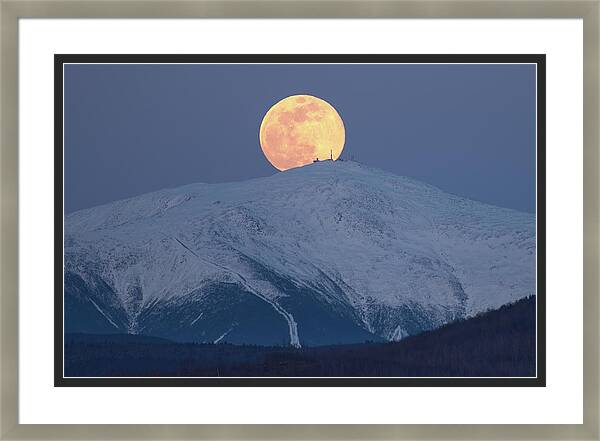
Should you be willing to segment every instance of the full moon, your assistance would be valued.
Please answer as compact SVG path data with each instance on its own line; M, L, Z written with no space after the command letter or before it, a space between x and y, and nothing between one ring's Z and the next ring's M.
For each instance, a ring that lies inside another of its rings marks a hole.
M345 130L343 122L335 108L327 102L319 98L308 95L293 95L285 98L273 105L266 113L261 123L259 137L262 150L269 162L276 168L281 171L311 163L315 160L337 159L341 155L345 141Z

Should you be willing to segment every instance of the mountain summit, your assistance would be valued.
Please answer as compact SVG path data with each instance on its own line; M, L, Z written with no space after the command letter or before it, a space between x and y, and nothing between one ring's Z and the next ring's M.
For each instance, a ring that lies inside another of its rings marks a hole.
M224 184L195 184L152 193L69 214L65 219L64 278L65 332L145 334L180 341L303 346L398 339L535 294L535 215L480 203L443 192L433 186L348 161L324 161L263 178Z

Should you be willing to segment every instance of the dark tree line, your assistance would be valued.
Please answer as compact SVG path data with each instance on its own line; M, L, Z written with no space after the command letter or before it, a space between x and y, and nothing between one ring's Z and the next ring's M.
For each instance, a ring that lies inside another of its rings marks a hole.
M225 344L185 344L144 336L66 334L65 339L65 374L69 376L279 376L287 377L306 376L534 376L536 356L535 296L501 308L393 343L369 343L346 345L296 348L286 347L243 346Z

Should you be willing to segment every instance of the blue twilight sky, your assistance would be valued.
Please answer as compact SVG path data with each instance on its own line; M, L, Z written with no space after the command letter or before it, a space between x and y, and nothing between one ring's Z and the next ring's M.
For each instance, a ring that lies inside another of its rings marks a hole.
M325 99L337 109L346 125L346 142L343 157L353 156L360 162L432 184L448 192L492 204L530 212L535 212L535 65L112 65L79 65L67 64L64 73L65 213L164 188L196 182L214 183L268 176L279 172L266 161L259 144L258 131L262 117L275 102L289 95L308 94Z

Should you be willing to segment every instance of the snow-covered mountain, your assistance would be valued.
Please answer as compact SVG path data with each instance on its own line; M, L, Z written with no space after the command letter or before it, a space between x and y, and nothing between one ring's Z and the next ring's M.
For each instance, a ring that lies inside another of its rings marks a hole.
M446 193L434 187L348 161L324 161L259 179L223 184L196 184L164 190L73 213L65 218L65 332L111 332L147 334L181 341L308 345L399 339L535 293L535 222L534 215L492 206Z

